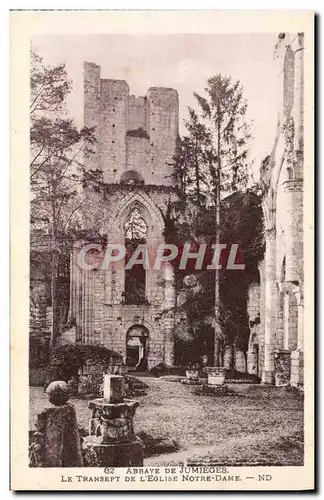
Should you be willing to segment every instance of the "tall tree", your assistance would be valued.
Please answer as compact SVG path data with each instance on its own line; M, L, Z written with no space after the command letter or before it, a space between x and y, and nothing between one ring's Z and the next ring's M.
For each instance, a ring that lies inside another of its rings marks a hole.
M177 156L175 173L178 177L182 191L199 209L203 209L206 205L209 187L209 175L207 159L208 159L208 152L211 148L211 136L205 125L200 121L196 111L189 107L189 119L184 123L188 134L182 139L178 156Z
M43 228L48 235L47 247L51 250L51 286L52 318L51 347L55 345L59 333L60 317L58 291L59 257L73 237L73 232L78 226L78 212L85 200L81 190L84 184L100 181L100 172L86 172L83 167L83 154L90 154L94 138L93 130L86 127L78 129L71 119L64 118L66 98L71 88L71 83L68 79L64 63L53 67L44 66L42 60L38 54L32 51L31 56L31 78L30 115L31 119L30 138L30 152L31 222L33 228L39 229Z
M251 163L248 156L251 136L251 123L246 119L247 103L243 96L243 89L239 81L232 82L230 77L217 75L208 80L204 96L194 93L198 105L197 112L189 107L189 119L185 123L187 134L181 141L179 152L175 162L174 175L184 199L196 205L199 212L210 211L212 206L214 210L215 244L220 243L221 219L220 200L238 191L244 191L252 178L251 171ZM214 329L215 346L214 359L217 365L220 359L219 348L220 343L224 343L224 335L221 325L220 272L217 268L215 272ZM197 227L190 228L195 231ZM197 221L192 221L195 226ZM205 217L203 213L201 220Z

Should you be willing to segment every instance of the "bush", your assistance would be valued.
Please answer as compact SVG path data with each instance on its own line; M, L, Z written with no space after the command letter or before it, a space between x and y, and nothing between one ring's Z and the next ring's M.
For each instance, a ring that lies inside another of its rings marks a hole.
M66 344L66 345L58 346L52 351L49 374L50 382L56 380L62 380L67 381L74 377L78 377L79 369L83 367L89 359L93 365L101 365L103 369L108 368L110 359L114 357L114 362L118 361L121 362L122 356L102 346L96 345Z

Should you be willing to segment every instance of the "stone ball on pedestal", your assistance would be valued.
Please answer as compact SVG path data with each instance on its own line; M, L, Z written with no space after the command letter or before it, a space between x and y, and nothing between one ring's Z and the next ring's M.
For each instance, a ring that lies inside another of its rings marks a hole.
M51 403L56 406L61 406L65 404L68 400L70 396L70 389L68 385L65 381L52 381L48 386L46 390L46 395L47 393L50 403Z

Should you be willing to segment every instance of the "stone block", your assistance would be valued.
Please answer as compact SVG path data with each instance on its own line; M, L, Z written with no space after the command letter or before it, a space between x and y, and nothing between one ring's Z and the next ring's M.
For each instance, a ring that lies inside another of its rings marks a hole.
M38 415L36 424L37 446L37 460L33 460L33 453L36 449L33 451L33 442L30 448L31 462L31 466L46 467L81 467L83 464L81 449L81 440L77 424L75 409L73 405L69 403L61 406L46 408Z
M119 403L123 401L124 395L124 377L116 375L105 374L104 377L103 396L105 401L109 403Z

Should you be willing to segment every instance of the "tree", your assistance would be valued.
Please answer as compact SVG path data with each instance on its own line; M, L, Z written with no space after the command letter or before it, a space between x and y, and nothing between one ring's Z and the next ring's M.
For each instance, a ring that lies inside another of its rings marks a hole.
M51 253L51 284L52 320L51 347L55 345L59 332L60 317L58 299L58 288L59 256L67 250L78 226L78 212L85 200L82 188L95 182L100 182L100 172L96 171L86 172L83 166L83 154L91 154L91 145L95 142L93 130L86 127L78 129L71 119L62 117L65 112L65 104L66 98L71 88L71 84L68 79L64 64L53 67L45 67L40 57L32 50L31 57L31 92L30 115L31 120L30 137L30 152L31 222L33 229L39 230L42 235L47 234L47 247Z
M196 237L200 222L209 219L210 207L214 208L214 243L220 243L221 223L221 199L240 191L244 192L249 182L251 162L248 157L251 124L246 120L247 103L243 96L243 90L239 81L232 82L230 77L216 75L208 80L205 90L205 95L194 94L198 104L197 112L189 107L189 119L185 124L188 134L182 140L179 148L179 152L174 164L174 178L180 188L180 193L186 202L186 211L188 204L195 204L201 217L192 218L191 230ZM220 289L220 272L217 268L215 272L214 303L214 318L213 322L215 337L215 346L214 359L216 365L220 357L218 347L220 343L224 343L224 332L222 331Z
M208 168L208 153L211 149L211 137L205 125L199 121L199 117L193 109L189 107L189 120L185 121L185 126L188 133L181 141L179 151L175 163L175 174L183 194L200 209L203 209L206 205L208 195L210 178Z
M246 187L248 179L248 142L251 138L250 125L246 120L247 102L243 97L243 89L238 80L232 84L231 78L219 74L207 80L207 85L205 89L206 97L194 94L201 110L203 119L207 121L207 128L210 132L213 144L213 149L209 155L209 163L210 173L213 180L216 230L215 237L215 243L220 244L220 225L221 219L220 208L221 188L224 192L229 193ZM217 268L215 274L215 336L214 359L216 365L219 358L219 340L222 335L220 324L220 274Z
M217 174L216 169L220 173L220 189L224 196L239 190L244 190L247 186L250 175L249 171L251 164L248 157L249 149L249 142L252 137L251 130L251 122L246 120L247 102L243 96L243 88L238 80L233 83L230 77L218 74L207 81L207 85L205 89L206 97L195 93L202 119L211 138L213 146L213 150L210 159L209 166L212 178L216 181Z

